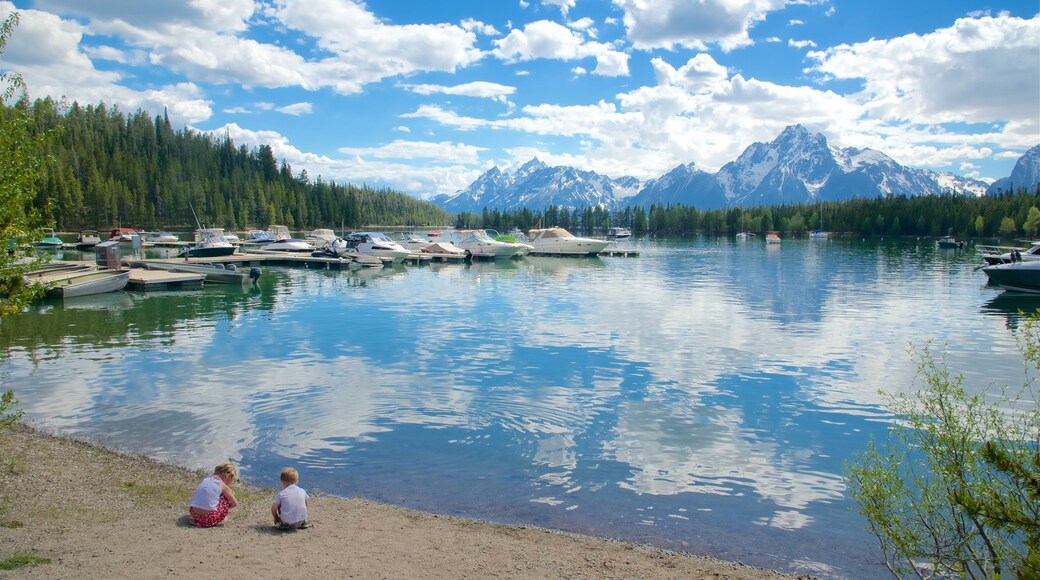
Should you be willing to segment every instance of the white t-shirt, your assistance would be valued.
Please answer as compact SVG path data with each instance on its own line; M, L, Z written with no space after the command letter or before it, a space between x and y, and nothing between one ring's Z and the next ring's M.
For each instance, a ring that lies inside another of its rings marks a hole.
M280 507L279 513L282 522L290 525L302 522L307 519L307 495L304 489L300 488L295 483L284 488L277 493L274 499L274 504Z
M222 492L221 482L223 481L216 476L211 476L201 482L194 493L189 503L189 507L194 507L209 511L216 509Z

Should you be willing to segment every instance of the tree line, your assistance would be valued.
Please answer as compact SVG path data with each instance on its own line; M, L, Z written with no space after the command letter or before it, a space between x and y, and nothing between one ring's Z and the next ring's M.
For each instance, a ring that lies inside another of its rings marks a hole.
M322 227L357 228L366 224L409 225L448 224L451 217L435 205L398 192L355 185L344 185L308 176L305 170L295 174L287 161L278 162L268 144L250 149L235 145L228 134L219 137L187 128L174 131L166 114L151 117L141 110L128 115L102 104L81 106L77 101L68 106L45 97L30 103L25 99L11 105L31 117L36 134L56 132L43 151L43 168L35 203L44 213L44 221L63 231L121 226L145 229L193 229L196 225L195 215L204 225L240 230L277 223L296 229Z

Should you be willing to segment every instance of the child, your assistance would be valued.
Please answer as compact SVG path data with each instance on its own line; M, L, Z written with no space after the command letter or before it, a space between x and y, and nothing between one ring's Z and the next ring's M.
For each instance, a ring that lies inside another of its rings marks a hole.
M206 528L224 524L230 508L238 507L238 503L229 485L238 480L237 468L230 462L222 462L214 468L214 475L203 480L198 486L189 503L189 514L191 518L190 525Z
M302 529L311 526L307 520L307 511L309 499L305 490L296 485L299 480L298 472L294 468L288 467L282 470L280 477L282 488L275 496L271 509L275 525L284 530L293 529Z

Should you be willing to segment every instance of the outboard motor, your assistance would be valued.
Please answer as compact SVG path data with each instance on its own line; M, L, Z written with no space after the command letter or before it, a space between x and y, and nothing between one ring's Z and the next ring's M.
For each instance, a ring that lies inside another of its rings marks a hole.
M252 267L249 272L249 276L253 284L256 285L261 275L261 269L258 267Z
M237 266L232 263L228 263L224 265L225 269L229 271L237 271Z

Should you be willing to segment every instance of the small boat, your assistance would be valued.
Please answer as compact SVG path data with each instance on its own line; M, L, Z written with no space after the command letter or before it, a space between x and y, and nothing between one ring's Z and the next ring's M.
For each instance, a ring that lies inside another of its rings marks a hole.
M98 232L94 230L82 230L77 236L75 243L76 249L83 250L94 248L93 247L102 242Z
M511 258L515 256L521 256L530 251L531 246L525 244L502 242L493 239L483 230L452 230L442 234L438 241L445 240L464 250L468 256L478 258ZM608 242L603 242L605 246Z
M536 254L567 255L573 256L586 255L597 255L609 245L609 241L600 239L579 237L572 234L562 227L552 227L541 229L531 229L528 233L528 242L532 247L531 253Z
M133 237L138 235L137 230L130 228L121 228L116 228L111 231L109 239L110 241L125 242L133 242Z
M410 256L412 252L405 248L382 233L378 232L355 232L348 235L344 238L349 246L355 248L362 254L383 258L389 258L394 263L399 263Z
M99 270L99 271L72 273L44 278L40 281L48 286L47 294L51 296L65 298L98 294L121 290L128 284L130 273L126 270Z
M810 232L810 239L828 239L828 233L820 230L814 230Z
M773 233L769 233L766 237L766 244L781 244L781 238L777 234Z
M62 248L64 242L57 236L52 228L43 228L42 231L44 237L33 244L35 248L49 250L54 250Z
M630 238L632 234L628 228L617 226L619 227L609 227L607 234L607 239L614 240L618 240Z
M936 240L936 246L939 248L964 248L964 242L962 241L958 242L953 236L944 236Z
M1031 261L1040 260L1040 241L1033 241L1029 248L1006 246L978 245L975 246L977 252L984 261L989 265L1019 261Z
M239 243L240 246L244 246L250 248L254 248L261 247L275 241L275 238L266 230L249 230L245 239L241 240Z
M336 240L338 237L332 229L325 229L319 228L307 233L304 239L308 242L317 247L321 246L322 244Z
M357 248L350 245L340 237L334 240L323 244L310 254L315 257L328 257L337 258L350 261L360 266L369 267L381 267L385 265L383 259L373 256L362 254Z
M178 245L180 242L179 238L174 234L167 232L139 232L142 242L150 244L154 246L174 245Z
M752 238L756 238L756 234L752 232L748 232L740 232L736 234L736 239L741 241L745 241Z
M427 239L424 239L412 232L395 232L387 236L392 240L399 245L413 253L422 251L426 247L435 242Z
M200 228L196 233L196 242L192 245L183 249L177 256L186 258L193 257L202 257L206 258L230 256L235 253L236 247L227 241L222 228Z
M259 268L251 268L249 272L240 271L235 264L174 262L158 260L141 260L129 262L132 268L142 268L152 270L161 270L175 272L202 274L206 276L205 281L215 283L240 284L250 280L255 281L259 279L261 272Z
M266 244L260 246L254 251L265 252L293 253L300 252L312 252L316 250L315 246L304 239L291 238L280 238Z
M1012 291L1032 293L1040 293L1040 260L1032 261L1019 261L1011 263L991 265L983 267L982 271L987 275L990 283Z

